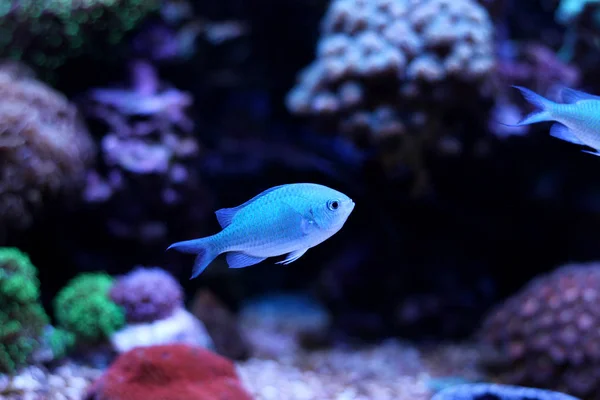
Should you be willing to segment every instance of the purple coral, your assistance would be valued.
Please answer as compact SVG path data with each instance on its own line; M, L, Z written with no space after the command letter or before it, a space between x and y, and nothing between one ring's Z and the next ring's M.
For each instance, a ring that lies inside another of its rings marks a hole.
M173 276L161 268L155 267L150 268L138 266L131 272L117 279L110 292L111 300L125 308L127 322L133 323L150 322L168 317L177 309L183 307L183 289Z
M197 165L200 154L200 145L194 131L194 122L187 113L194 100L190 94L173 87L160 80L158 73L152 64L144 61L136 61L131 64L131 87L120 87L93 89L88 93L81 107L92 122L101 143L101 164L88 172L88 178L83 197L96 214L106 212L102 222L111 236L160 246L159 240L165 244L173 240L168 226L176 227L174 221L189 220L189 226L199 226L207 212L207 191L198 175ZM176 237L183 233L178 231Z

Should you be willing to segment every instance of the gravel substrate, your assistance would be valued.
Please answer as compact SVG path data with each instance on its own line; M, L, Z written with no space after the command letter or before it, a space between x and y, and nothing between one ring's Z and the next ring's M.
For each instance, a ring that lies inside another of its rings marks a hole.
M389 341L377 346L359 349L338 349L308 353L300 356L274 360L254 359L238 364L238 371L244 384L257 400L429 400L433 394L429 389L428 383L436 377L458 376L476 380L480 375L475 369L473 360L476 356L476 351L466 346L445 346L437 350L429 349L425 357L414 347L394 341ZM448 355L448 359L443 358L444 353Z
M103 373L101 370L91 368L72 363L66 363L50 371L40 367L33 366L22 369L12 380L5 375L0 375L0 399L5 400L80 400L89 384Z

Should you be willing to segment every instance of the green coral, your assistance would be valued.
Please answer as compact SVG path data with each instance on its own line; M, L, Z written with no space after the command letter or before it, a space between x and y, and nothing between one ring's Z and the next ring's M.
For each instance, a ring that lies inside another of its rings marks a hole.
M37 277L37 271L26 254L15 248L0 248L0 373L11 373L26 362L28 358L40 345L40 338L45 327L48 323L48 317L39 300L39 281Z
M51 352L53 360L60 359L66 356L70 350L74 347L76 340L76 336L71 332L65 330L51 327L53 328L47 330L44 336L43 340L46 345Z
M124 310L110 299L109 292L114 280L110 275L102 273L84 273L72 279L57 295L54 300L55 314L60 327L74 334L79 342L90 343L97 343L106 339L114 332L125 325L125 315Z
M20 60L49 69L59 67L68 56L74 56L91 51L105 44L111 45L119 43L125 34L136 26L146 15L160 7L162 0L0 0L0 56Z

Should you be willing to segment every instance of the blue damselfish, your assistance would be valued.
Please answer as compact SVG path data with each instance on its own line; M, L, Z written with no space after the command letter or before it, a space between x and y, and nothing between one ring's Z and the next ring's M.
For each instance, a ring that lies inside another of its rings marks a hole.
M553 102L530 90L519 86L513 86L519 90L527 101L539 109L526 116L517 126L549 121L557 121L551 126L550 135L568 142L593 148L595 151L581 150L600 157L600 141L600 96L594 95L568 88L562 88L561 93L562 103Z
M340 230L355 207L355 203L345 194L325 186L311 183L299 183L278 186L268 189L244 203L234 208L224 208L215 212L222 230L214 235L202 238L174 243L167 249L174 249L181 252L197 254L191 278L198 277L219 254L227 253L226 258L229 268L241 268L259 263L269 257L287 254L286 258L277 264L288 264L298 259L310 248L319 244L332 236Z

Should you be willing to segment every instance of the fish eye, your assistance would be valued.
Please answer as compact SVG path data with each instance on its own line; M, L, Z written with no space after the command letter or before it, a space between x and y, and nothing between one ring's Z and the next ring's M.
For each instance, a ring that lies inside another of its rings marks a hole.
M330 210L334 211L338 209L340 204L339 205L339 201L335 200L332 200L328 201L327 205Z

